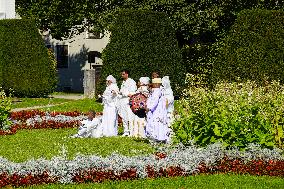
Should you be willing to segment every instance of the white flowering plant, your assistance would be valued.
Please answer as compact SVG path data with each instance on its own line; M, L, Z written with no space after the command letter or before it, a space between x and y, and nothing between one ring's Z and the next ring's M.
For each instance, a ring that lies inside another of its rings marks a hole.
M261 86L252 81L248 81L244 83L231 83L221 82L217 83L214 89L210 89L205 87L195 87L191 82L194 75L187 75L187 82L190 87L184 90L183 97L178 103L180 118L176 120L172 127L175 134L175 140L187 144L191 139L199 145L203 146L217 142L221 142L226 146L236 146L242 148L246 147L250 143L256 143L266 147L283 147L284 137L283 133L284 115L284 86L275 81Z

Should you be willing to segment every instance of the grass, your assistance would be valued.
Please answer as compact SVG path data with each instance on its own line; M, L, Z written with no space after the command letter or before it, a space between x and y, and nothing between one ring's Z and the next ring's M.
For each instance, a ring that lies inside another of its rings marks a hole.
M72 100L65 99L55 98L21 98L16 100L20 100L20 102L16 102L12 104L12 109L19 108L31 107L36 106L43 106L51 104L59 104L64 102L68 102Z
M41 108L41 110L50 111L58 111L62 112L67 111L72 111L87 112L92 109L93 110L98 111L102 111L103 109L103 108L102 104L97 102L93 99L89 99L85 98L85 99L76 100L72 101L69 102L64 104L51 107L47 108Z
M4 157L12 161L17 162L22 162L28 160L32 158L38 158L42 157L50 160L54 156L59 155L63 145L65 146L68 152L68 157L73 158L77 153L86 154L96 154L106 156L116 151L120 154L131 156L135 155L153 153L154 149L150 145L145 142L138 141L134 139L126 137L122 137L94 138L70 138L69 136L77 133L77 129L59 129L55 130L49 129L42 129L38 130L19 130L15 135L1 136L0 139L0 156Z
M83 93L79 92L54 92L50 95L65 95L63 96L68 95L75 95L73 96L79 95L77 96L81 95L85 95Z
M174 189L178 188L181 189L207 189L205 188L222 189L226 188L229 189L237 189L241 188L250 189L266 189L264 188L282 189L284 186L284 179L275 177L260 176L262 177L244 175L203 175L184 177L169 178L149 179L144 180L124 181L117 181L100 183L76 184L62 185L58 184L44 185L32 186L28 188L37 189L45 188L53 189L57 188L59 189L76 188L80 189L89 188L102 188L100 189L117 188L121 189L128 188L153 188L157 189L161 188Z

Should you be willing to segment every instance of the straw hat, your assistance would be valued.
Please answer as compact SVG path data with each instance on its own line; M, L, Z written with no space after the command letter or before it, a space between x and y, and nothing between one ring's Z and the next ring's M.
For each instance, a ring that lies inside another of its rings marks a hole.
M153 80L152 78L152 83L155 84L155 83L160 84L162 83L162 79L160 78L154 78Z

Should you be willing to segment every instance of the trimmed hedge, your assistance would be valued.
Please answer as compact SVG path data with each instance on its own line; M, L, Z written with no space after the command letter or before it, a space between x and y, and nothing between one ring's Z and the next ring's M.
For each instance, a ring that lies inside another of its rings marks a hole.
M275 11L255 9L256 10L245 10L240 13L235 23L232 27L228 35L220 46L219 52L213 67L213 78L215 81L219 80L238 81L253 80L261 84L271 80L279 80L282 84L284 80L284 11Z
M173 89L176 90L178 85L184 81L185 77L185 68L182 61L182 55L180 50L178 47L178 42L175 36L174 30L166 14L151 11L133 10L125 10L117 13L115 18L116 18L114 23L110 29L111 33L111 37L109 43L102 53L102 57L104 65L102 71L98 88L98 93L102 92L105 87L105 78L110 74L117 78L120 78L120 73L122 69L126 69L130 70L130 77L137 81L141 76L151 76L151 72L156 70L160 71L161 76L169 75L171 80Z
M0 85L7 91L12 89L14 95L18 96L37 97L44 96L54 91L57 81L56 74L56 70L48 54L48 51L44 44L43 40L35 24L32 20L12 19L0 20L0 77L1 75Z

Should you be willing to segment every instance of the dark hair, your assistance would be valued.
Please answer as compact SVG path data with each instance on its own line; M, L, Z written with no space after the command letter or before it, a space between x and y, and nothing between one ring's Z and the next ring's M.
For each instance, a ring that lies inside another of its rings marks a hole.
M89 113L92 113L95 117L96 113L94 110L93 110L89 110Z
M152 71L151 74L152 75L154 73L158 74L160 77L160 72L155 70L156 71Z
M126 69L122 69L124 70L121 70L121 72L124 72L129 75L130 73L130 71Z

